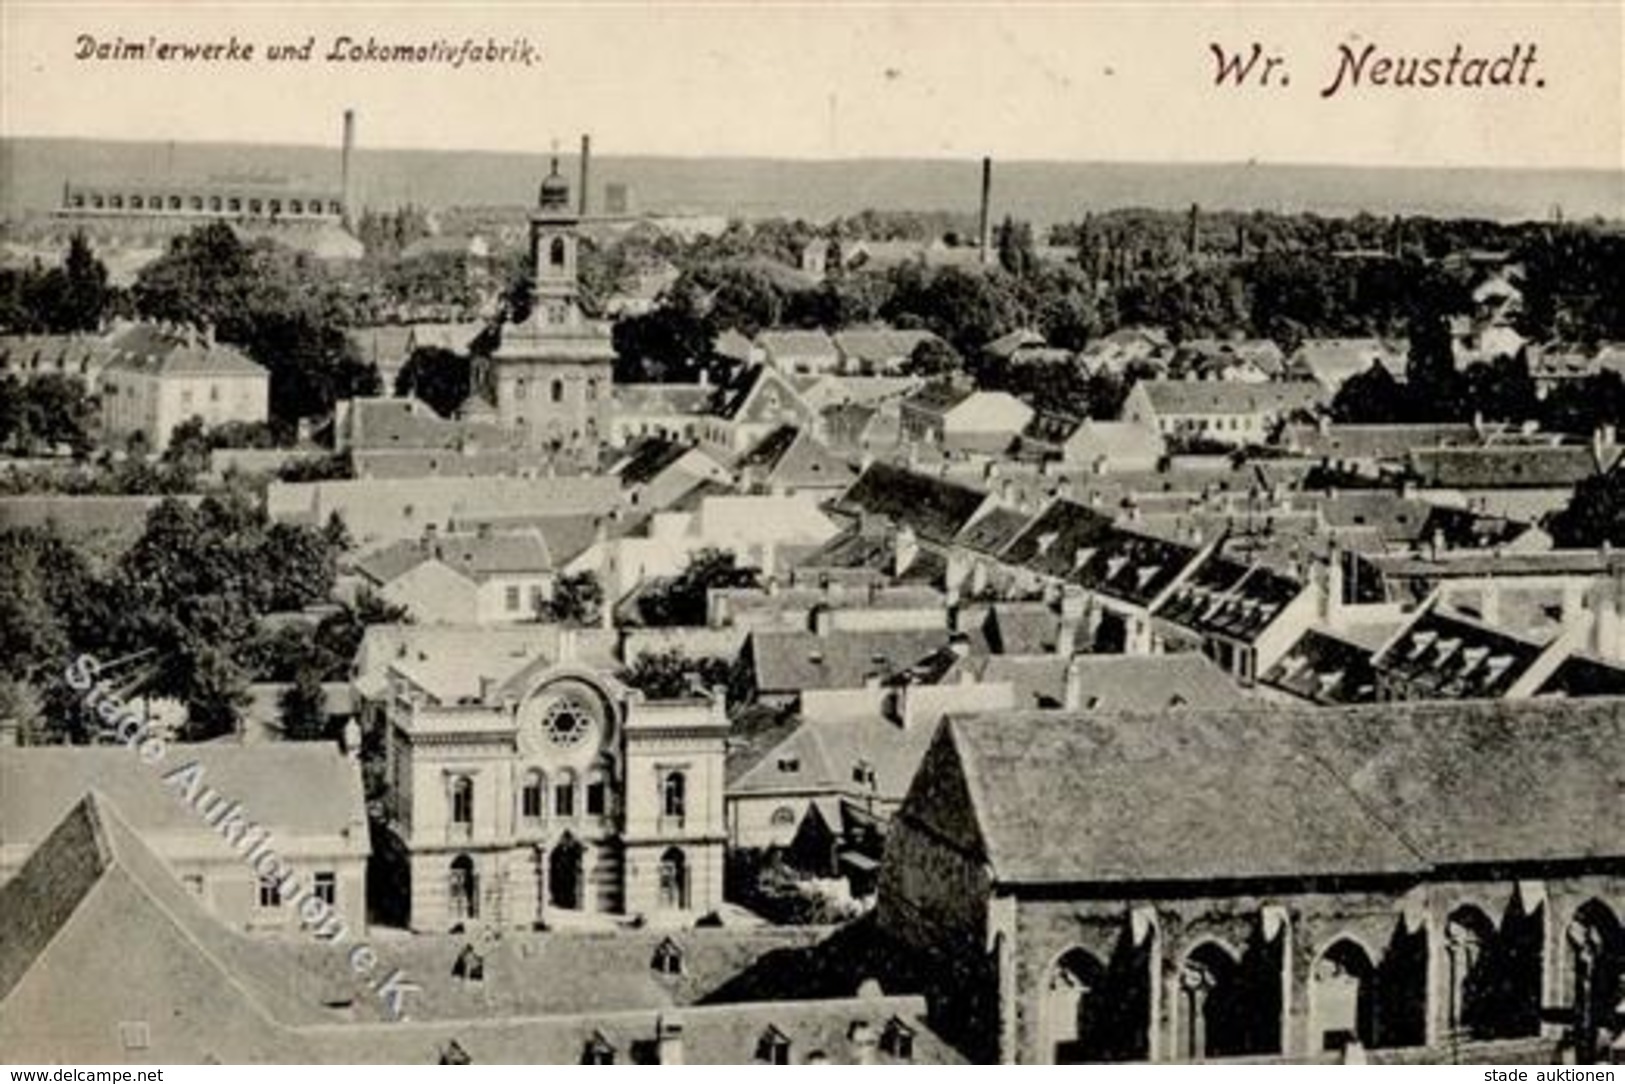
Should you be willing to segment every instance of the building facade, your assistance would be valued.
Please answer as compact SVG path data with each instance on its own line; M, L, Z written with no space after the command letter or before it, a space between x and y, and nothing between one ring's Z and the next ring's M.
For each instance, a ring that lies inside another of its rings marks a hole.
M538 660L502 682L482 676L477 691L435 695L403 666L392 667L386 723L388 814L393 854L408 887L408 921L414 931L442 931L477 923L496 926L568 925L591 916L641 916L653 923L690 923L722 903L724 745L728 727L721 696L651 703L587 666Z
M613 409L612 364L615 354L607 327L587 318L581 309L577 276L580 217L571 207L569 186L559 172L556 158L551 172L541 185L538 205L530 217L530 243L533 289L530 314L522 322L503 328L500 344L490 356L478 360L469 414L493 412L500 425L522 430L531 445L589 456L610 439Z

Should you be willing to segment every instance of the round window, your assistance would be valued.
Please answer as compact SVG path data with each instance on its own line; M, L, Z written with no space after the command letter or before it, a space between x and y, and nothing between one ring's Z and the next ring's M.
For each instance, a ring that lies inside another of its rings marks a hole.
M581 705L571 699L561 699L548 708L543 719L543 728L552 744L561 747L575 747L585 740L592 728L592 718Z

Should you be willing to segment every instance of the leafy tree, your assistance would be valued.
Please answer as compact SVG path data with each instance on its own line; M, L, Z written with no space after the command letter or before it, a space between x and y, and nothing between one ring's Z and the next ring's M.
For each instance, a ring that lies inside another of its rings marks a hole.
M1379 424L1403 422L1409 414L1408 402L1401 386L1381 364L1374 362L1370 368L1347 379L1339 388L1329 408L1333 418L1339 422L1355 424Z
M646 591L640 601L640 612L646 623L657 626L704 625L707 618L708 594L711 589L759 587L759 570L739 566L734 552L709 547L693 554L683 572L669 580Z
M606 593L596 574L589 570L562 576L555 582L552 595L543 605L540 616L545 620L573 625L594 625L600 621Z
M471 361L465 356L439 347L420 347L414 351L397 374L394 391L397 396L415 396L444 417L453 417L469 396L471 388Z
M281 694L279 706L284 738L293 741L308 741L323 740L329 737L324 693L319 672L306 667L297 672L292 683Z
M1007 215L998 228L995 243L1000 265L1006 271L1020 280L1031 275L1039 268L1031 224L1026 222L1017 223Z
M95 255L82 231L73 233L63 266L63 287L53 331L93 331L99 328L110 303L111 295L106 268Z
M1568 505L1551 517L1547 527L1559 547L1594 548L1606 543L1612 546L1625 545L1625 474L1616 468L1606 473L1584 480L1577 485Z
M651 700L688 698L718 686L727 687L731 674L731 667L726 660L714 657L691 658L678 647L656 653L642 652L623 676L627 684L641 691Z
M1407 400L1418 413L1417 420L1442 421L1459 419L1466 414L1462 383L1456 370L1452 339L1447 320L1440 312L1422 310L1411 319L1407 368Z
M903 374L930 377L944 376L964 371L963 358L952 346L940 339L934 337L921 341L913 350L902 368Z

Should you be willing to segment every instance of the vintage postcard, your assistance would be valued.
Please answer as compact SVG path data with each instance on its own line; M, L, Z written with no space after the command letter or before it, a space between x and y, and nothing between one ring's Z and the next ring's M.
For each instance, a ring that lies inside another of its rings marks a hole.
M156 1082L214 1065L1093 1065L1094 1074L1246 1066L1480 1066L1476 1080L1615 1081L1625 1041L1625 2L1310 0L350 3L6 0L0 11L0 1052L15 1080Z

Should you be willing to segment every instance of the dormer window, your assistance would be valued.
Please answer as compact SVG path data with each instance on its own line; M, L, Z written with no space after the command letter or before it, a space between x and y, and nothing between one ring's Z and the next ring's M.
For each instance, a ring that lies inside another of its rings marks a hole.
M773 1065L790 1065L790 1039L774 1026L770 1026L759 1038L756 1056L758 1061Z
M666 938L657 946L651 961L651 967L658 975L677 976L684 974L684 957L682 949L671 938Z
M453 977L467 983L477 984L483 983L484 973L484 958L472 945L465 945L456 958L452 968Z
M881 1036L881 1047L884 1052L895 1059L903 1061L911 1061L913 1057L915 1030L900 1018L894 1016L886 1025Z
M467 1052L457 1040L451 1039L440 1049L439 1064L444 1065L465 1065L472 1064L471 1058Z
M799 772L800 768L800 762L798 757L783 757L778 760L778 771L785 773L792 773Z
M616 1049L601 1032L595 1030L586 1043L583 1052L582 1065L614 1065L616 1061Z

